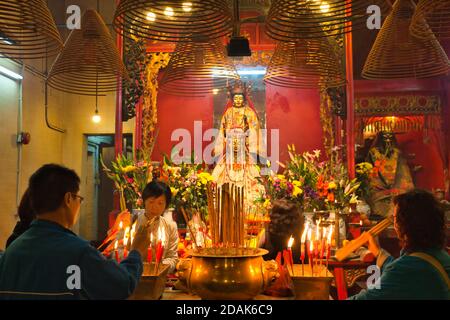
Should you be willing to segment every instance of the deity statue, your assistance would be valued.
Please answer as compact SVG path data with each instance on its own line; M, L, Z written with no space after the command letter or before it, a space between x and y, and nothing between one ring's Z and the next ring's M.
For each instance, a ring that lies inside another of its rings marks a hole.
M374 165L374 171L370 180L370 192L372 212L376 214L384 217L392 214L393 209L392 200L394 196L405 192L414 188L414 185L410 170L406 160L399 149L393 132L379 132L368 154L368 161Z
M259 176L259 169L257 165L258 155L265 154L260 130L260 125L257 113L249 104L248 93L248 87L241 83L237 83L230 92L230 97L232 100L232 105L225 110L220 123L219 134L215 142L214 151L214 155L216 159L216 165L213 171L212 176L219 186L228 183L233 184L239 187L245 187L244 204L246 212L250 213L254 207L254 201L261 193L264 189L259 183L257 179Z

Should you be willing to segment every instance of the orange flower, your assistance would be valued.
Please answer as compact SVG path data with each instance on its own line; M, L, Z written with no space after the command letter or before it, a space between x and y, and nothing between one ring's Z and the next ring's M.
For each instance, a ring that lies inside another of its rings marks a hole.
M329 202L334 202L335 198L334 193L328 193L328 194L327 198Z

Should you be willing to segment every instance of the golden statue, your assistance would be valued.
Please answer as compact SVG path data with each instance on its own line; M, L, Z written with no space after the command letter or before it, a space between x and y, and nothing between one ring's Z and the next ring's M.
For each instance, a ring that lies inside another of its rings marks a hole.
M239 187L245 187L244 204L246 213L252 212L254 207L254 201L264 189L259 183L257 179L259 176L259 169L257 165L258 155L263 154L263 143L261 134L260 125L256 111L249 105L247 87L241 83L237 83L231 91L232 105L225 110L220 123L220 129L219 134L215 141L214 154L217 163L213 171L212 175L218 186L228 183L233 184Z

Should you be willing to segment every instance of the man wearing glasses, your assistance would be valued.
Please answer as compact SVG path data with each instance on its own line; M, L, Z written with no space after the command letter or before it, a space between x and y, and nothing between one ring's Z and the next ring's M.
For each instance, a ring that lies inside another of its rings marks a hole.
M70 230L78 218L83 197L78 194L80 181L79 177L73 170L54 164L48 164L40 168L30 177L28 189L30 200L30 204L36 215L36 219L31 223L30 228L11 243L0 260L0 299L125 299L132 294L142 274L142 257L146 252L149 242L148 231L145 226L138 230L135 237L128 257L119 264L113 260L107 260L94 248L87 241L80 238Z

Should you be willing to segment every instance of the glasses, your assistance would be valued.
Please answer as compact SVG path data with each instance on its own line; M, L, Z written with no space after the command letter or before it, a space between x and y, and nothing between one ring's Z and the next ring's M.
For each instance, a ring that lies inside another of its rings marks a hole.
M79 198L80 200L80 204L84 201L84 197L81 196L76 194L72 193L73 196Z

